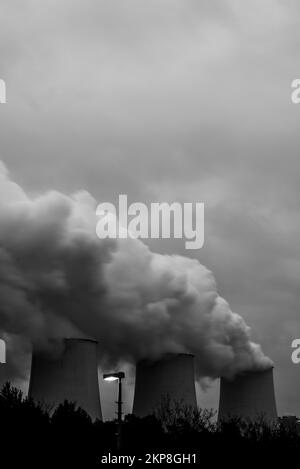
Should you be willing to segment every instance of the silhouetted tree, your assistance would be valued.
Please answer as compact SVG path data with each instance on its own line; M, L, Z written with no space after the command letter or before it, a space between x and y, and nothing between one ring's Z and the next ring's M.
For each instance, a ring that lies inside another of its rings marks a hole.
M215 420L215 411L205 409L196 409L185 405L181 402L171 402L167 397L152 415L141 418L131 415L126 415L123 424L123 443L122 454L129 453L136 454L149 452L198 453L202 463L232 465L236 463L244 468L247 463L259 466L266 456L268 467L274 462L284 461L285 468L289 459L292 461L300 455L300 438L298 425L286 425L284 421L269 422L262 416L258 416L255 420L236 418L227 419L219 424ZM109 452L117 454L116 439L117 426L116 421L103 422L98 420L93 422L89 415L74 402L65 401L54 409L50 409L23 396L20 390L6 383L0 393L1 451L1 464L7 457L11 467L30 465L30 467L75 467L80 466L90 468L99 466L100 456Z

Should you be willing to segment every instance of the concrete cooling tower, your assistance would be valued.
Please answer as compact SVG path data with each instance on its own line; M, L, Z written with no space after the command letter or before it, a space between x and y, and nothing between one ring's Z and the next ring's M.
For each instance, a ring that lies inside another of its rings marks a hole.
M6 370L7 366L5 363L0 362L0 392L2 388L6 381L8 381L6 374Z
M190 406L197 407L195 387L194 366L194 356L189 354L166 354L163 358L156 361L144 360L140 361L136 367L136 376L135 391L133 407L133 413L137 416L141 417L151 414L155 409L161 405L163 399L167 397L173 402L180 402Z
M264 416L267 421L273 420L277 418L277 414L274 387L273 378L273 369L259 371L253 371L238 375L232 381L221 377L220 386L220 395L218 421L226 420L231 417L237 417L254 419L260 416Z
M0 339L0 390L1 392L2 387L5 382L6 366L6 345L3 339Z
M63 352L58 356L52 356L44 352L36 351L33 352L32 360L31 375L29 387L29 396L41 403L55 406L65 400L74 401L88 413L92 419L102 419L97 368L97 342L90 339L82 339L72 338L64 340L65 346Z

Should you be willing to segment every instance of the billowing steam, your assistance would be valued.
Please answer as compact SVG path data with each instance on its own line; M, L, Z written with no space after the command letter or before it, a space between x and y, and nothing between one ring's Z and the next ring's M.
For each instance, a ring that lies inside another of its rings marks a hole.
M53 338L83 335L95 337L99 340L100 355L106 363L122 360L134 361L146 357L157 357L166 352L189 352L195 354L199 376L229 376L246 369L270 367L271 362L262 352L260 346L250 341L248 327L240 316L232 312L227 302L217 294L215 279L211 272L197 261L180 256L154 254L142 241L132 239L112 240L99 240L95 231L97 221L95 213L96 201L87 193L82 192L69 197L57 192L49 192L42 196L31 198L16 184L11 181L5 168L1 166L0 175L0 333L27 338L37 346L45 347L51 346Z

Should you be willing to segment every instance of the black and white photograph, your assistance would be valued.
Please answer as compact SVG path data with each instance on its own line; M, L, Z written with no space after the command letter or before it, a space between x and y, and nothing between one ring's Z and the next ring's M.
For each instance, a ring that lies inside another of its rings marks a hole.
M187 465L191 467L289 467L300 459L300 7L295 0L0 0L0 467L102 468Z

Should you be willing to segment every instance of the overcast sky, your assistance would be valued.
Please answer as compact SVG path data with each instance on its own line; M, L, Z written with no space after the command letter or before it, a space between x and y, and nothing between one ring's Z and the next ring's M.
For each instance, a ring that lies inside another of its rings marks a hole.
M127 193L130 201L192 201L205 203L205 246L200 251L186 251L181 240L150 243L153 249L163 253L178 253L197 258L214 272L221 295L225 297L233 310L242 315L253 330L253 339L261 343L264 350L275 362L275 380L279 413L300 413L300 367L291 363L291 340L300 337L299 305L300 269L300 174L299 145L300 107L291 103L291 80L300 77L300 4L295 0L152 0L144 3L139 0L43 0L0 0L0 76L7 84L7 104L0 106L0 157L9 169L13 179L30 193L36 194L52 188L68 193L86 188L98 201L115 201L119 193ZM217 407L218 386L214 385L201 402Z

